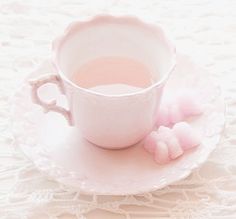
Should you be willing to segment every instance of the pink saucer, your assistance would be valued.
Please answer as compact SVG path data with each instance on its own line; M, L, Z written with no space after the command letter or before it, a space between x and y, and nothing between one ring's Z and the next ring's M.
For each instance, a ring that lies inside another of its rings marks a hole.
M176 181L188 176L191 172L205 161L216 146L220 138L220 134L224 125L224 103L220 93L219 87L208 78L208 73L203 69L196 65L185 56L179 54L177 67L170 79L166 87L166 95L171 95L171 92L175 92L182 88L192 87L198 89L202 92L202 99L207 104L207 108L205 112L202 116L193 118L188 121L194 128L204 135L202 144L197 148L189 151L184 155L178 159L166 165L159 165L153 161L152 157L147 153L143 147L143 142L129 148L121 150L106 150L95 146L80 137L74 135L74 128L68 126L65 120L62 116L52 113L44 114L40 107L31 102L29 89L31 87L26 83L17 91L13 100L13 129L16 144L23 152L35 165L38 169L54 179L64 184L86 193L90 193L112 195L122 195L142 193L162 188ZM45 61L41 66L26 79L27 80L41 74L56 72L49 61ZM44 98L51 98L55 97L55 93L58 94L58 102L63 105L66 101L60 96L58 91L45 86L40 92Z

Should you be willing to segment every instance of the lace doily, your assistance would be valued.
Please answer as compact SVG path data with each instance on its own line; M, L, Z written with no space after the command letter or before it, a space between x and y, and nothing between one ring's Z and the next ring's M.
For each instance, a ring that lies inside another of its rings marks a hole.
M220 1L198 0L184 1L117 1L76 1L71 0L49 1L45 2L32 0L24 1L17 0L13 1L2 0L0 5L0 101L0 214L3 219L32 219L93 218L124 218L128 219L137 218L203 219L230 218L236 218L236 165L235 161L236 153L236 140L235 136L236 126L236 98L235 59L236 41L235 12L236 2L232 0ZM213 77L220 81L227 104L227 123L221 141L207 162L199 169L195 171L187 178L156 192L142 194L135 196L93 196L80 194L47 178L37 171L32 163L27 159L14 146L10 124L10 106L8 101L23 78L46 57L50 54L50 41L64 28L66 24L78 17L82 19L89 15L103 12L109 12L117 14L127 13L140 16L144 18L159 21L170 29L176 40L177 48L181 48L185 53L190 54L211 72Z

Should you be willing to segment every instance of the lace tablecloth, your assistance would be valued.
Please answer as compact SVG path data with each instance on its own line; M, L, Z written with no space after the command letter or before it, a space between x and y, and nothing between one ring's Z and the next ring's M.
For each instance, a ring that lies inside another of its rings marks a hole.
M105 218L124 218L128 219L139 218L204 219L213 219L236 218L236 80L236 0L192 0L188 1L180 0L176 1L166 0L135 1L115 0L106 1L78 0L50 0L46 1L32 0L0 0L0 153L0 219L26 219ZM137 15L142 18L156 22L160 22L167 27L175 40L178 49L190 55L198 61L201 65L206 67L213 76L220 81L227 105L226 126L221 141L206 163L200 168L196 170L186 179L155 192L131 196L93 196L81 194L57 183L51 179L47 178L35 169L33 164L28 160L15 148L10 126L10 108L9 99L26 75L30 72L47 57L50 56L50 43L55 36L62 31L69 22L77 18L83 19L98 13L129 14Z

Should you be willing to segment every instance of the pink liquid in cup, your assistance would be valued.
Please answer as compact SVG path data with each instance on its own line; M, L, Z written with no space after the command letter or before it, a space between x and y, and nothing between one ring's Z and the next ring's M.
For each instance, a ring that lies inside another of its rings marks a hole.
M137 18L130 16L122 16L98 15L86 21L76 21L71 24L62 35L55 40L52 45L53 53L53 61L57 71L52 74L48 74L30 81L32 88L32 98L33 102L43 107L46 112L52 111L63 115L67 121L69 125L74 126L79 134L92 143L101 147L109 149L121 149L135 144L144 138L154 127L164 86L168 79L176 64L176 53L175 48L169 40L161 27L157 25L145 23ZM40 98L38 94L38 89L43 85L50 83L56 84L68 102L68 108L62 107L55 102L49 103Z
M140 62L130 58L122 57L111 56L107 57L103 57L91 60L83 65L72 75L71 80L77 85L84 88L88 88L99 93L111 95L116 95L128 93L132 93L138 91L149 86L153 83L150 71L145 65Z

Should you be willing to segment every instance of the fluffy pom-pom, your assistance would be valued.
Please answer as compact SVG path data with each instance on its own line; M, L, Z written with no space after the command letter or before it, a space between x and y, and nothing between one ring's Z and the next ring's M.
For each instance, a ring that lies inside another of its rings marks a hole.
M156 149L154 154L154 158L157 163L160 164L165 164L169 162L170 161L169 156L168 146L165 142L159 141L158 141L156 145Z
M154 158L157 163L160 164L165 164L172 160L173 160L181 156L184 152L185 151L200 145L201 141L201 139L197 132L193 130L191 126L185 122L179 122L181 123L176 123L172 129L162 126L156 131L151 132L146 138L144 142L144 148L150 153L154 154Z
M160 125L169 126L179 122L183 121L189 117L194 116L201 115L204 111L204 106L200 99L199 95L198 95L191 90L189 89L190 90L186 90L180 94L174 96L174 95L165 102L165 99L164 101L161 105L158 113L156 122L157 126L162 126Z
M154 131L150 133L146 138L144 142L144 147L146 150L147 151L150 153L154 153L156 149L157 136L157 132Z
M201 138L199 134L195 131L193 129L189 124L185 122L180 122L182 123L177 123L173 128L173 130L179 141L183 150L187 150L197 146L201 143Z

